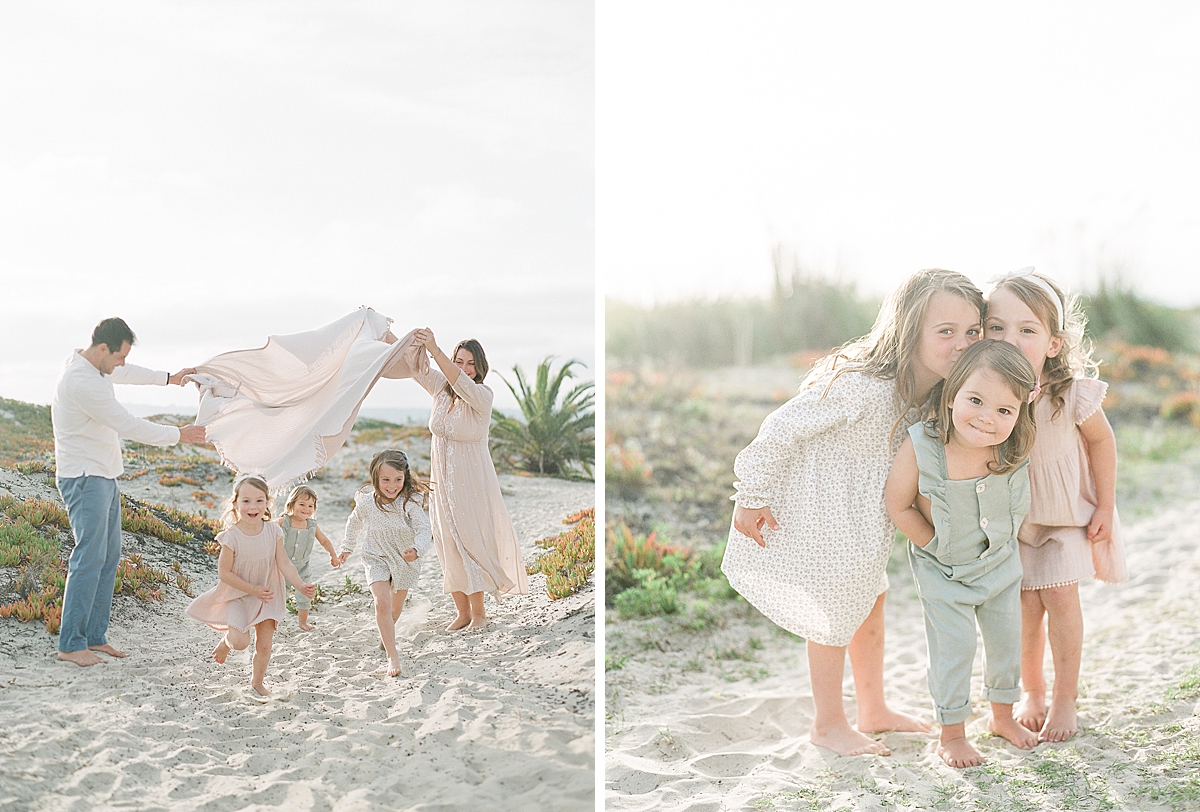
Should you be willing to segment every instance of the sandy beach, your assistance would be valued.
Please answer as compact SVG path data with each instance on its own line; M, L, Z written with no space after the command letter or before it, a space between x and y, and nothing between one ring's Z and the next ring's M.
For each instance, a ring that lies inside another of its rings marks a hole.
M490 628L471 635L443 631L455 612L449 596L441 594L441 568L431 553L396 629L404 675L387 679L361 562L357 553L338 571L318 547L312 557L313 578L331 596L310 615L318 629L302 633L291 615L277 633L266 683L275 695L263 704L249 690L249 652L233 652L223 667L208 657L219 635L182 614L190 598L171 585L162 604L148 604L120 595L115 601L109 641L132 656L84 669L54 660L57 640L39 623L0 622L0 810L338 810L592 808L594 792L594 587L552 603L546 595L544 575L530 576L531 594L489 605ZM594 505L594 484L501 475L502 488L528 563L535 557L535 540L561 532L565 516ZM367 458L386 442L345 447L313 484L322 496L316 520L337 545ZM127 496L197 509L190 488L167 487L144 475L120 484ZM0 492L57 499L41 476L1 471ZM141 551L150 563L181 559L179 546L125 533L124 552ZM196 594L216 584L215 556L181 557ZM418 468L426 468L427 441L416 436L408 446ZM220 477L204 487L222 497L229 479Z

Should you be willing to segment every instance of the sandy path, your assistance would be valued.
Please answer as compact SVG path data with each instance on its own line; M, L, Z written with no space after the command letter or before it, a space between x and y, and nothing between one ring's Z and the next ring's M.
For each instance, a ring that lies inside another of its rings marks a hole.
M189 810L298 809L302 810L497 809L592 809L594 772L594 591L550 603L542 575L531 577L531 594L495 606L489 599L492 627L477 635L444 633L454 611L448 597L440 594L441 570L432 556L397 626L404 676L386 679L369 593L349 594L314 611L317 632L301 633L291 616L278 632L267 682L278 698L261 705L249 695L249 653L235 651L223 668L207 658L218 635L182 616L187 599L173 589L165 605L153 610L119 598L110 639L133 657L84 670L52 660L56 640L36 625L0 621L0 810ZM594 505L594 485L505 476L501 481L528 561L535 539L559 532L564 515ZM365 585L357 554L338 572L318 550L312 560L315 578L330 590L350 579ZM336 543L341 538L339 521L328 521L327 530ZM215 583L215 571L194 585L198 593Z

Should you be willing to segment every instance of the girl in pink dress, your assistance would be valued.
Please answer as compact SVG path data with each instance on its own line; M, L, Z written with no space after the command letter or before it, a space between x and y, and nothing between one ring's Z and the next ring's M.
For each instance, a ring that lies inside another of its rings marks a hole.
M527 592L527 578L516 533L504 503L487 442L494 392L482 383L489 368L480 342L471 339L458 343L451 358L439 348L430 329L414 330L413 338L427 350L437 366L414 373L414 379L435 398L429 424L433 437L431 448L431 519L435 548L444 570L443 591L452 596L458 614L447 630L480 629L488 623L483 600L484 591L498 598Z
M1128 576L1115 502L1116 446L1114 434L1101 408L1107 385L1095 378L1096 365L1083 341L1086 320L1075 297L1068 297L1052 281L1028 268L1000 278L989 297L984 337L1007 341L1020 348L1039 376L1040 393L1033 405L1038 434L1028 464L1032 504L1018 535L1022 567L1022 698L1013 716L1043 741L1064 741L1077 733L1076 701L1083 635L1083 620L1078 591L1079 580L1091 577L1112 584L1123 582ZM1053 696L1048 710L1043 662L1047 636L1050 640L1054 670Z
M284 593L285 581L294 585L300 593L311 599L315 592L315 584L305 584L284 549L282 529L270 520L268 485L258 476L244 476L236 480L225 517L226 529L216 536L221 547L218 563L219 582L214 588L197 597L186 610L187 615L225 634L212 653L214 660L223 665L231 649L244 650L249 646L251 626L255 629L255 647L252 659L252 687L262 698L270 695L263 682L271 654L274 630L286 614Z

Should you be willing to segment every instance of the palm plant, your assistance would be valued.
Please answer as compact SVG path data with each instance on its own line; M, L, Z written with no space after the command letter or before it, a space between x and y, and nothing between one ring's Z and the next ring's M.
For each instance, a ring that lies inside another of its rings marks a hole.
M567 361L552 374L550 356L539 363L532 387L518 366L513 366L517 387L501 376L521 407L524 422L493 411L494 422L491 433L495 458L499 466L544 475L577 478L591 478L595 454L594 382L590 381L577 384L560 397L565 380L576 377L571 368L582 363L576 360Z

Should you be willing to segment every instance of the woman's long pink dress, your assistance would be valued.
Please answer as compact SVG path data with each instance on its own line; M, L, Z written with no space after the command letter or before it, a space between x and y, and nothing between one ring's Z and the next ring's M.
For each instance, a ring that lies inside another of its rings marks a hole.
M276 559L277 543L283 536L283 530L273 522L264 522L263 530L253 536L246 535L235 524L217 535L217 541L234 553L233 573L252 584L265 586L273 592L273 598L265 603L256 596L221 581L214 587L196 598L185 610L187 615L218 631L225 631L232 627L244 632L259 623L268 620L280 621L286 617L285 582Z
M453 387L459 398L455 400L445 391L446 377L432 365L427 371L418 371L414 378L434 399L429 425L433 436L431 446L431 491L430 514L435 548L444 570L444 592L489 592L498 598L527 592L527 578L516 533L505 506L487 442L494 396L492 390L460 373Z

